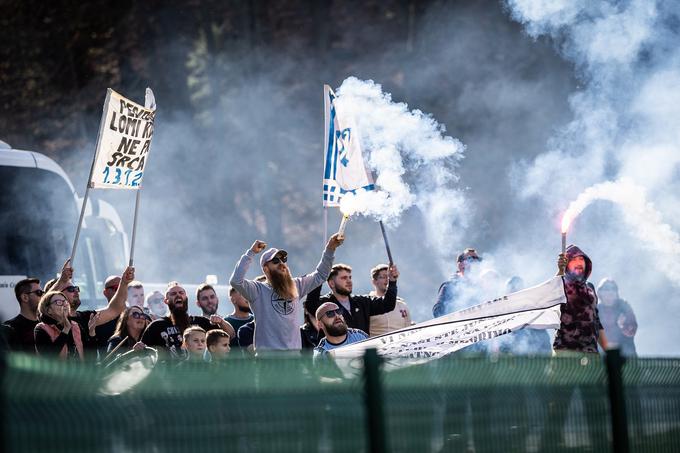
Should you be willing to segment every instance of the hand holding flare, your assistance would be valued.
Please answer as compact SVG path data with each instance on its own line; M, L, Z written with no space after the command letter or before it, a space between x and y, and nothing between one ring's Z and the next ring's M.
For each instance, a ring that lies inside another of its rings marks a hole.
M572 212L568 208L562 218L561 239L562 243L561 252L558 259L558 271L557 275L561 276L565 274L567 262L566 255L566 235L571 222L574 216Z

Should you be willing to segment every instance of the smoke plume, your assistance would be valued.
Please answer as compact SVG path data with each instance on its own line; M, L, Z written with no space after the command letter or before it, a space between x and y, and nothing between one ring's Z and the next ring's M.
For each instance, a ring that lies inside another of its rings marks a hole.
M438 248L441 258L450 257L455 251L449 244L458 244L467 225L465 214L465 198L455 185L459 179L455 172L459 161L463 156L464 146L459 140L445 135L445 127L429 115L419 110L412 110L404 103L392 101L391 95L382 91L382 87L372 81L363 81L352 76L345 80L337 91L337 108L339 113L353 117L357 123L369 170L377 176L376 182L378 190L344 197L342 205L352 205L351 209L385 222L396 227L403 212L415 205L424 216L429 241Z

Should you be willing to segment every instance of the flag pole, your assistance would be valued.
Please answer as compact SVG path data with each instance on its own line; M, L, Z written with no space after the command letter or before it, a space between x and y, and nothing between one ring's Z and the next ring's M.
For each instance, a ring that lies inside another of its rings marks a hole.
M134 266L134 251L136 239L136 235L138 215L140 202L141 197L142 185L140 185L137 190L135 202L135 206L133 218L133 223L131 240L130 249L129 266ZM155 111L156 107L155 97L151 89L148 86L145 91L145 108Z
M389 265L393 265L393 260L389 243L386 233L386 231L383 223L381 219L379 222L386 250L389 262Z
M94 156L89 174L78 223L70 258L70 264L73 268L73 263L76 252L83 221L85 211L89 197L89 191L92 185L92 178L96 161L98 156L101 138L105 127L106 109L109 103L112 90L108 88L105 100L103 105L99 131L97 138Z
M134 251L136 236L137 223L139 207L141 194L141 186L137 191L135 203L134 215L133 220L133 224L131 240L130 256L129 261L129 266L134 266Z
M325 248L325 246L327 242L328 220L328 210L327 206L324 205L323 210L324 213L323 218L323 245Z

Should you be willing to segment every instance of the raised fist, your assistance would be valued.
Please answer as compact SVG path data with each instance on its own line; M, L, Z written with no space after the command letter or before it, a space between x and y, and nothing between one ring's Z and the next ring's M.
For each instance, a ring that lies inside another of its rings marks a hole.
M264 241L256 240L251 247L251 251L256 254L260 253L261 252L265 249L267 245Z

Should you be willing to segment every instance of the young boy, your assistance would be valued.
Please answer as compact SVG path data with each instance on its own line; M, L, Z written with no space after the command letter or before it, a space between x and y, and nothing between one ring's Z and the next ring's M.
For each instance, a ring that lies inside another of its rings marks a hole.
M230 351L230 337L224 330L218 329L213 329L207 332L207 348L211 355L213 361L219 361L225 359Z
M187 361L194 362L198 362L203 361L206 348L206 332L203 328L196 326L191 326L183 331L183 343L182 348L187 351Z

